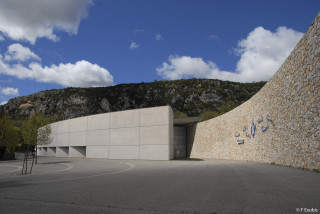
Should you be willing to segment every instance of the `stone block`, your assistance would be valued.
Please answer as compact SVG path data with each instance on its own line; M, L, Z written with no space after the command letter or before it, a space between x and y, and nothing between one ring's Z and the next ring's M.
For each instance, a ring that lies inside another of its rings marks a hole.
M87 130L102 130L109 129L110 119L110 113L106 113L104 114L100 114L89 116L87 118Z
M113 112L110 116L110 128L117 128L134 127L138 127L139 125L139 110L126 110L128 111Z
M124 128L114 129L110 129L110 145L125 145L138 146L139 144L139 127L134 127L132 128Z
M110 135L109 130L93 130L91 131L87 131L86 134L86 145L89 146L105 146L110 144Z
M109 159L138 159L139 157L139 146L110 146L109 149L110 149L109 154Z
M86 149L86 157L89 158L109 158L109 146L87 146Z

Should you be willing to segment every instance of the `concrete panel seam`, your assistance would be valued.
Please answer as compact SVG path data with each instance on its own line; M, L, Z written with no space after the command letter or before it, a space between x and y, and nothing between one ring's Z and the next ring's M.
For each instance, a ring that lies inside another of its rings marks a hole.
M165 123L167 124L155 125L141 126L139 127L149 127L162 126L166 126L171 124L169 123Z
M141 123L140 119L141 120L140 116L141 116L140 112L141 114L141 110L140 108L138 112L139 114L139 118L138 116L139 120L139 140L138 139L139 144L138 157L139 160L140 158L140 153L141 139L140 141L141 137L140 135L141 135L140 129L141 131Z
M111 146L111 142L110 141L111 141L110 137L111 133L110 134L111 123L110 125L111 121L111 114L110 112L109 121L109 129L108 130L109 134L108 138L109 138L109 145L107 146ZM110 149L108 149L108 157L110 160Z

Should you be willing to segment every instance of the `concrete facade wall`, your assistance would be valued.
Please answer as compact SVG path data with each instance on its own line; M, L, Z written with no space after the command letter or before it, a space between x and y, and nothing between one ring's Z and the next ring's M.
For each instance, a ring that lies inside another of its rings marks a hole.
M191 158L209 158L243 160L272 163L294 167L314 169L320 169L320 12L313 23L287 59L271 80L254 96L250 100L233 110L221 116L198 124L191 128L190 133L194 131L193 141L189 142ZM255 136L253 137L250 130L242 131L246 126L250 129L253 122L256 126ZM245 143L241 144L236 143L238 139L243 139ZM271 118L272 122L266 119L267 115ZM264 132L261 130L266 127L270 127ZM259 118L264 120L258 124ZM239 138L234 136L240 134ZM246 137L246 133L251 136Z
M136 159L159 160L168 160L173 159L173 115L171 107L167 106L160 107L132 110L95 115L71 119L50 124L52 131L53 142L49 145L44 146L39 152L40 155L48 155L60 157L79 157L98 158L121 159ZM49 148L57 148L55 153ZM44 148L48 148L46 153Z

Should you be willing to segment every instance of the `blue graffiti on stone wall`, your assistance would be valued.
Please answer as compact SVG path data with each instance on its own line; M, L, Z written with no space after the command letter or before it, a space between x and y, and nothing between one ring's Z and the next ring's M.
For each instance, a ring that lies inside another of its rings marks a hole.
M252 121L251 130L251 134L254 138L256 127L256 126Z
M273 121L269 115L266 115L266 122L264 122L264 117L261 117L257 119L257 123L258 124L256 125L253 120L251 126L251 133L246 132L248 129L249 131L248 126L244 126L242 130L245 132L245 136L249 138L254 137L257 133L257 126L258 125L260 127L261 127L261 131L262 133L266 132L270 128L269 124L271 123L274 127L274 123ZM236 133L235 136L236 137L238 138L240 135L240 133ZM258 131L260 129L259 127Z
M261 129L263 133L264 132L268 130L269 128L269 126L268 123L266 127L265 128L263 125Z

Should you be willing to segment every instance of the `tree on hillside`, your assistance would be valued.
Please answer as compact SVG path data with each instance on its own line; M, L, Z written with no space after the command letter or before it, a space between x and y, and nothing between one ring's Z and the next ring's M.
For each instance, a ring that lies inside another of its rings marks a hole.
M182 112L178 110L173 113L174 118L185 118L189 116L183 112Z
M19 128L15 127L11 119L7 114L4 114L0 116L0 147L5 148L9 153L13 153L16 146L19 142Z
M35 151L36 164L37 162L37 146L40 145L44 145L49 144L52 142L52 138L50 137L51 133L51 128L48 124L53 121L52 120L52 119L44 117L42 113L38 112L36 112L27 120L23 123L22 128L22 134L24 141L24 143L35 148L36 153Z

